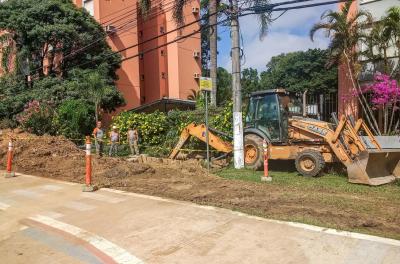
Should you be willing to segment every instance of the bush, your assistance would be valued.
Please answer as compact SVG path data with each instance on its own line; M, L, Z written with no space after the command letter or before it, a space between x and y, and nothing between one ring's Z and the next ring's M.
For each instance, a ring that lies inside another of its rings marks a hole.
M82 100L77 100L71 99L63 102L58 108L54 117L54 125L57 129L57 134L62 135L68 138L73 139L83 139L85 135L90 135L95 124L94 113L94 106Z
M122 141L126 143L126 135L129 127L136 126L138 130L141 141L141 146L145 151L153 156L167 156L176 144L183 129L191 123L201 124L205 122L204 109L198 109L200 110L188 111L173 110L167 113L155 112L150 114L142 113L123 112L113 119L113 125L117 126L120 132ZM209 126L228 134L232 134L232 103L228 103L224 108L211 108L209 114ZM205 149L205 144L192 137L184 147L188 149Z
M39 102L39 101L34 100L25 105L24 111L17 116L17 120L23 129L29 132L37 135L52 134L54 131L52 121L54 113L53 109L49 106L45 104Z
M122 142L126 142L127 140L126 135L129 128L134 126L138 129L140 137L141 143L152 146L161 144L164 141L162 136L167 130L168 126L167 122L167 118L165 114L158 111L150 114L140 113L124 112L117 116L113 118L113 125L117 126L119 130Z

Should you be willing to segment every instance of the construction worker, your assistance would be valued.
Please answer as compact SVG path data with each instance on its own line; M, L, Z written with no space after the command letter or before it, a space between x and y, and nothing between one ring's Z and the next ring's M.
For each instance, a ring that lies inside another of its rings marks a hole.
M116 155L117 155L118 150L118 146L120 142L120 137L116 126L114 126L113 125L112 130L110 133L110 138L111 144L109 152L109 153L110 158L113 154Z
M102 129L102 125L101 121L98 121L95 129L94 129L92 134L95 140L96 152L97 155L102 156L103 149L104 135L104 130Z
M127 135L129 145L132 155L139 155L138 140L139 139L138 132L136 128L137 127L132 127L128 130Z

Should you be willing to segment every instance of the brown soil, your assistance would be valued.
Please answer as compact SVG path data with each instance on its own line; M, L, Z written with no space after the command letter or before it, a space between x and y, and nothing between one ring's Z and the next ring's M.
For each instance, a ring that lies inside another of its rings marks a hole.
M227 208L270 218L304 222L347 230L356 230L400 239L400 206L399 201L391 201L375 195L356 195L337 192L327 189L304 189L300 187L290 187L224 179L214 175L209 174L194 161L188 161L181 164L164 164L160 163L142 164L129 162L125 159L104 157L100 158L93 157L93 182L99 187L110 187L128 191L171 198ZM84 152L63 137L52 137L48 136L38 137L24 133L14 134L16 138L14 157L14 170L18 172L63 180L84 183L85 169ZM7 141L0 139L0 169L4 169L7 147Z

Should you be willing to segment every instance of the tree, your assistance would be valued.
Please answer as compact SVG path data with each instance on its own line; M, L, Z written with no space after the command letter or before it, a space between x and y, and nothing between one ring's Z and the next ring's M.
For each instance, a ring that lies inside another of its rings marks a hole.
M209 35L210 57L210 76L212 80L211 102L211 106L216 106L217 104L217 64L217 47L218 37L217 35L218 31L218 27L217 23L218 17L217 13L218 5L218 0L209 0L209 15L210 31Z
M242 90L242 96L246 97L247 96L252 92L262 89L260 85L260 79L257 70L252 68L245 68L247 69L243 69L242 74L241 80Z
M230 73L224 68L220 67L218 67L217 74L217 101L218 105L222 105L232 100L232 77Z
M371 127L376 134L380 134L378 125L371 109L366 99L363 94L360 86L358 82L358 74L361 67L358 61L358 57L359 55L356 49L357 46L363 38L364 34L363 30L372 21L371 16L368 12L361 10L354 14L350 13L350 8L354 0L349 0L342 6L340 11L337 12L330 10L324 13L321 17L322 22L315 24L310 31L310 37L313 41L315 33L320 30L324 30L329 38L330 36L329 53L329 60L327 64L328 67L334 64L339 64L343 63L345 65L352 83L353 94L358 95L357 98L364 112L368 122Z
M400 57L400 7L396 6L390 8L386 11L386 15L383 19L383 34L385 37L385 39L388 39L390 44L395 47L397 48L397 56ZM392 76L397 73L394 70ZM400 66L398 63L397 67L400 68Z
M75 77L71 81L70 87L74 90L85 91L86 95L86 100L94 104L94 110L96 123L100 119L99 117L102 110L106 112L110 112L115 110L114 105L124 105L124 100L112 85L107 79L104 74L107 69L102 65L96 70L75 70L71 75Z
M311 92L325 93L326 92L337 91L337 66L335 65L328 69L325 68L325 64L329 57L329 51L318 49L308 49L310 50L287 53L272 57L270 62L267 65L267 70L261 73L260 86L264 89L275 89L280 87L292 92L304 92L306 89Z
M387 37L391 38L391 39L397 48L398 50L398 54L400 54L400 7L396 6L389 8L386 13L386 15L383 20L384 22L384 33L385 33Z
M119 66L120 54L113 52L106 42L106 34L102 28L86 10L77 8L70 0L47 0L43 1L31 0L9 0L4 2L0 6L0 28L8 31L12 36L16 49L17 74L23 74L20 64L25 61L29 62L30 75L41 77L45 75L53 75L64 76L72 68L78 65L84 69L93 69L102 64L107 65L107 75L116 78L115 71ZM85 47L86 48L84 53L78 51ZM62 58L61 64L58 60Z
M120 55L112 51L106 41L106 35L102 28L85 9L79 9L70 0L46 0L42 1L26 0L9 0L0 4L0 28L6 29L8 33L7 38L12 40L14 46L16 67L7 74L0 78L0 119L16 120L16 116L24 110L24 106L33 100L37 100L42 105L47 105L55 110L66 100L79 100L86 103L88 108L94 108L94 104L100 105L103 110L109 112L124 104L124 99L113 84L116 79L115 70L119 67ZM97 75L98 81L107 86L107 91L97 91L102 94L100 104L92 99L98 96L88 94L89 86L87 77L98 70L102 71ZM33 75L32 84L27 88L25 76L29 74ZM78 52L84 48L85 52Z

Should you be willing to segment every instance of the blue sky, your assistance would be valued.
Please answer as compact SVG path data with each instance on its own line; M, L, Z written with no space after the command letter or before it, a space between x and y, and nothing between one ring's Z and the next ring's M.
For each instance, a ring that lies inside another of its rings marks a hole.
M256 15L247 16L240 19L240 25L243 42L242 48L244 49L245 58L242 62L242 68L246 68L250 67L255 68L260 72L265 70L265 66L273 56L293 51L306 50L309 48L326 48L330 40L321 33L317 34L314 43L309 39L309 31L314 23L319 22L322 13L327 10L337 10L337 5L326 5L328 6L314 7L305 9L289 11L277 20L271 24L268 34L263 40L259 40L259 28L258 19ZM221 38L218 44L219 45L218 66L226 68L229 71L231 71L231 64L230 53L231 43L229 29L224 27L219 27L219 34ZM273 0L270 2L281 2L284 0ZM273 17L277 16L281 13L273 13ZM316 0L316 2L325 2L321 0Z

